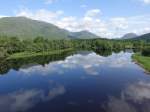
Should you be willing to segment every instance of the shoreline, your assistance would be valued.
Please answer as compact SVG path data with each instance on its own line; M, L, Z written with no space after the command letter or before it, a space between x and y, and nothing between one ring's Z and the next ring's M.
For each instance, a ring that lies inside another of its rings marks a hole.
M149 59L147 59L147 62L149 62L150 63L150 57L145 57L145 56L142 56L138 54L134 54L132 55L132 59L135 64L139 65L140 67L142 67L144 70L145 73L150 74L150 68L149 67L147 67L147 64L144 64L144 62L141 62L142 59L141 58L149 58ZM149 65L150 65L150 64Z
M73 49L72 48L68 48L68 49L57 50L51 51L37 52L38 53L34 52L25 52L15 53L11 55L6 58L7 60L16 59L27 58L39 56L45 56L59 54L66 52L72 51Z

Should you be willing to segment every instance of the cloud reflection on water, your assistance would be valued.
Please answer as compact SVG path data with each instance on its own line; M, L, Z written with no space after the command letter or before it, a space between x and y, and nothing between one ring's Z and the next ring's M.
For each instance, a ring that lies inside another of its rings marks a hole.
M129 85L125 90L123 90L120 97L109 97L109 99L107 105L106 111L109 112L150 112L150 83L148 82L143 81L139 81L139 82Z
M98 70L102 65L105 66L114 68L127 67L131 64L131 53L124 53L122 52L118 54L112 54L111 56L107 57L103 57L99 55L95 54L97 53L91 52L93 53L85 54L87 55L77 54L72 56L68 56L64 61L58 61L50 63L44 66L44 67L40 65L31 67L27 69L20 68L20 72L31 75L31 74L40 73L42 75L46 75L54 73L63 74L65 70L70 70L80 68L84 70L87 74L92 75L98 75L100 74Z
M41 89L34 89L24 90L20 90L3 95L0 95L0 112L19 112L26 111L31 108L35 106L37 104L41 102L44 102L49 101L57 97L58 96L63 95L66 91L63 85L59 85L59 86L54 87L51 89L49 91L46 95L45 92L45 91Z

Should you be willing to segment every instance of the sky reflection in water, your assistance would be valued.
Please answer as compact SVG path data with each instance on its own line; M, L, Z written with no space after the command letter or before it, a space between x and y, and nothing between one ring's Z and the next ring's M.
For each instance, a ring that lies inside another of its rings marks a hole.
M66 59L64 60L52 62L44 66L40 65L31 66L27 68L21 67L19 71L11 70L6 74L0 77L0 112L16 112L20 111L27 112L40 112L42 111L47 112L51 111L56 112L84 112L82 111L91 112L129 112L150 112L150 94L150 77L144 73L144 70L137 65L132 62L131 57L132 53L127 53L121 52L117 54L113 53L111 56L105 57L100 56L92 51L88 53L84 54L81 53L66 57Z

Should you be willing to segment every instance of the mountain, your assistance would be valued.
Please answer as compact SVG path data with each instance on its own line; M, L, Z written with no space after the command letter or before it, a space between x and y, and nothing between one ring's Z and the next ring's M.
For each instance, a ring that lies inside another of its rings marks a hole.
M134 33L127 33L129 34L125 34L121 39L129 39L136 38L138 35Z
M142 35L132 39L136 40L145 40L150 42L150 33L149 33Z
M99 38L101 38L96 35L90 32L86 31L81 31L79 32L71 32L69 36L70 38L77 39L88 39Z
M45 38L54 39L84 39L99 38L99 37L87 31L75 32L70 32L66 30L60 28L52 24L40 21L34 20L24 17L5 17L0 19L0 35L4 35L12 37L12 36L16 36L22 39L33 38L38 37L36 36L41 36Z
M23 17L4 17L6 18L1 18L0 21L0 35L15 36L22 38L29 38L33 37L33 38L38 36L42 36L46 38L59 39L64 39L68 37L66 36L70 33L68 31L61 29L49 23L47 23L39 21L33 20Z

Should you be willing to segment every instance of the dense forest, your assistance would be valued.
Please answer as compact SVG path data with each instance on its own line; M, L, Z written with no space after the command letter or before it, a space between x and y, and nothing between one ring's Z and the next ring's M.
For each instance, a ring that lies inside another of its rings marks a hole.
M26 52L30 53L32 52L36 53L43 52L48 52L58 50L68 49L70 48L80 50L78 49L83 49L99 51L99 50L103 51L108 50L114 51L117 50L130 49L134 49L143 50L142 54L143 53L145 55L149 55L149 49L150 43L143 40L117 40L99 39L82 39L64 40L49 40L42 37L38 37L34 39L32 39L20 40L19 38L15 37L0 36L0 57L7 57L15 53Z

